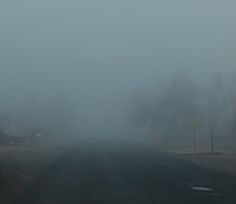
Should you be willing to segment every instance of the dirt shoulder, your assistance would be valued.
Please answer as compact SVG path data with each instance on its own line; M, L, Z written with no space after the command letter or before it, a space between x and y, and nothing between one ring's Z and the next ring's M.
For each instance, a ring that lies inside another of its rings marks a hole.
M13 199L17 196L22 193L22 192L41 171L47 168L51 164L58 159L71 148L67 145L46 145L42 146L0 146L0 204L6 204L10 203L12 199Z
M205 167L220 171L226 173L236 176L236 153L217 153L213 154L207 153L182 153L177 155L186 160Z

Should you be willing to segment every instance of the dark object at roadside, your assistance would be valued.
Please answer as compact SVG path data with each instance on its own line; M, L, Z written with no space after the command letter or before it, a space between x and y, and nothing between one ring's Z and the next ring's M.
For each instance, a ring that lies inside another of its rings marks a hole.
M0 134L0 144L3 145L17 145L21 143L24 143L25 142L25 138L21 136L15 136L3 134Z

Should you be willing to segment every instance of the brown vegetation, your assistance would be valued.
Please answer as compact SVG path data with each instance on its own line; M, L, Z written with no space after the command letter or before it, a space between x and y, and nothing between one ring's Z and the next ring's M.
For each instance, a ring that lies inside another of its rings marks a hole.
M65 152L68 147L64 146L33 146L35 147L29 146L24 146L0 146L0 203L5 204L10 203L11 200L22 192L33 179L44 169L48 167L51 163L59 158Z

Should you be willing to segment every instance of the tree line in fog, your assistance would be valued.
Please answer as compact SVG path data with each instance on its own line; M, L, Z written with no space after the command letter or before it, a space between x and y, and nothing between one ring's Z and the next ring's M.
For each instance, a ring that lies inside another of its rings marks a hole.
M217 74L205 83L198 83L190 76L186 74L176 74L171 77L167 83L160 86L154 94L140 94L133 98L132 105L133 103L131 118L132 122L136 127L145 132L156 140L161 143L180 145L180 146L186 144L195 146L194 149L196 149L198 145L206 146L213 142L220 145L224 148L228 148L232 143L236 141L236 108L235 104L236 98L236 85L233 80L226 80L221 74ZM216 141L209 141L214 139Z

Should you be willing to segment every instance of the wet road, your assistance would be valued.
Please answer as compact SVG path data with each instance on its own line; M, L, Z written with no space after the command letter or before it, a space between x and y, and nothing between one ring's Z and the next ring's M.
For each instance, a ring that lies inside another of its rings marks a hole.
M96 144L88 144L78 145L78 147L52 166L37 179L33 183L19 199L15 203L20 204L90 204L96 203L109 204L147 204L151 203L162 204L231 204L236 204L236 179L230 176L202 168L181 160L157 150L151 145L102 143Z

